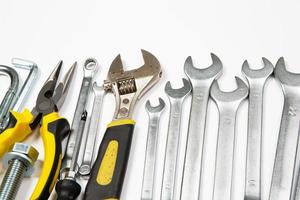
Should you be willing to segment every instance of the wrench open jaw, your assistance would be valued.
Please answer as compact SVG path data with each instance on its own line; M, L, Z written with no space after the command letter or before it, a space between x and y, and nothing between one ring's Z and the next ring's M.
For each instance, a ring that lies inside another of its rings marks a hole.
M300 74L294 73L287 71L285 64L284 58L282 56L276 64L274 73L276 79L280 82L284 95L284 103L280 128L277 147L272 178L269 200L278 200L287 199L294 200L296 195L297 184L297 180L299 175L300 165L299 131L300 113Z
M145 106L147 111L151 113L155 113L159 112L163 110L165 106L165 103L162 98L159 98L159 105L155 106L152 106L149 100L148 99Z
M177 89L172 88L170 81L167 82L165 86L165 91L168 96L175 99L180 99L184 97L189 94L191 90L191 86L190 82L186 79L183 78L182 80L183 82L183 86L181 88L177 88Z
M143 66L134 70L124 71L122 62L120 54L117 56L112 63L108 74L107 79L104 83L104 87L106 91L111 91L114 93L116 101L116 109L114 119L115 120L126 118L131 118L134 106L137 100L138 100L159 80L161 76L161 67L159 62L155 56L145 50L141 50L143 56L144 62Z
M236 135L235 130L235 126L237 111L241 102L248 96L248 88L246 84L239 78L235 76L237 87L234 91L228 92L221 91L216 80L211 87L211 91L210 93L212 98L215 102L218 108L219 114L219 121L218 134L217 149L214 180L213 200L232 200L233 182L232 178L233 176L234 163L235 139Z
M243 63L242 72L246 78L249 86L249 100L248 113L247 148L247 157L246 168L245 185L245 189L244 200L261 200L261 177L263 177L262 170L262 151L263 147L262 136L263 109L263 95L265 84L270 77L273 73L274 68L271 62L265 58L262 59L264 66L259 69L251 69L247 60Z

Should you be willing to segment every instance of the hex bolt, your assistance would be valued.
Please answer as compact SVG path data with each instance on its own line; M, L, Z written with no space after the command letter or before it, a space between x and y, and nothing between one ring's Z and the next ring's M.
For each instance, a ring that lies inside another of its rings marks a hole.
M6 154L3 159L3 165L7 170L4 177L0 187L0 200L11 200L15 199L15 197L20 186L22 180L24 176L31 176L33 172L33 166L38 157L39 153L34 147L26 144L20 143L15 143L14 147L13 147L12 151Z

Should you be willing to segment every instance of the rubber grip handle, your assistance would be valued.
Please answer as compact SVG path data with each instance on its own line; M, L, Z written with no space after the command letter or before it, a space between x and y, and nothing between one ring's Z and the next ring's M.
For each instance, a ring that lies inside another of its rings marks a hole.
M132 120L120 120L118 121L114 121L108 125L108 127L105 133L99 149L98 156L92 168L89 181L88 181L84 197L85 200L98 200L113 199L115 200L120 198L122 188L126 171L130 150L132 138L134 127L135 122Z
M20 113L14 111L10 111L9 122L7 126L4 131L0 134L0 157L1 157L7 152L11 149L16 142L20 142L26 139L26 138L32 131L30 127L30 124L33 118L33 116L29 110L27 109Z
M30 200L46 200L50 195L53 189L58 178L62 160L62 135L63 135L70 131L70 127L68 121L64 118L60 117L57 112L54 112L45 116L44 116L41 124L40 133L43 141L44 149L44 162L39 180L31 196Z

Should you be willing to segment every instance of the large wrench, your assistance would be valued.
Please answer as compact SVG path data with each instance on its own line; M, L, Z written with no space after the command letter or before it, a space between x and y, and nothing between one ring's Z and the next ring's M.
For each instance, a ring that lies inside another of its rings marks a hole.
M279 135L274 166L270 193L269 200L295 200L295 193L298 175L299 175L300 164L299 133L300 111L300 74L295 74L287 71L285 65L284 59L281 57L276 64L275 71L275 77L281 84L284 95L284 104Z
M161 200L174 200L176 170L178 153L179 153L180 132L181 118L182 108L182 104L184 100L190 93L192 88L188 80L182 78L184 87L177 89L172 89L170 82L166 82L165 91L169 99L170 103L170 112L168 130L167 142L166 147L166 151L164 163L163 178L161 194Z
M216 80L211 87L211 91L210 93L212 98L215 102L218 108L219 114L218 143L217 141L217 154L215 166L215 174L214 183L213 200L232 200L232 182L234 163L235 133L235 128L236 116L238 108L241 103L248 95L248 87L240 78L236 77L237 89L231 92L225 92L221 91Z
M160 117L165 107L165 103L163 99L159 98L159 104L160 105L152 107L149 100L147 101L145 107L149 117L148 134L147 139L146 150L144 168L143 180L142 189L141 200L152 200L153 198L154 179L155 171L156 155L158 139L159 125Z
M211 54L212 62L213 62L211 66L204 69L194 68L191 57L188 57L186 61L184 66L185 72L189 79L192 85L192 99L187 140L185 158L185 162L183 176L183 181L181 189L181 199L184 200L202 200L204 199L199 192L199 190L202 191L203 184L201 182L201 176L203 168L204 140L206 117L207 108L210 88L213 81L219 77L222 72L222 64L219 58L213 54Z
M248 125L247 148L246 178L245 187L245 191L244 200L261 200L261 168L262 142L262 127L263 105L263 93L266 81L270 76L273 72L274 67L273 67L272 63L265 58L262 58L264 64L263 68L256 70L250 69L249 65L247 61L243 62L242 71L248 82L249 88L250 89L249 94L248 119Z

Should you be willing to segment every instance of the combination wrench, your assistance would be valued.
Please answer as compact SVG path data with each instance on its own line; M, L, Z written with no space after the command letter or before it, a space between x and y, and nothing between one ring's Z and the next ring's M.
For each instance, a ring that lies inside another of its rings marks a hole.
M179 152L180 134L180 130L182 109L182 105L184 100L190 93L192 88L189 81L185 79L182 79L183 83L183 87L178 89L173 89L168 81L165 86L165 92L169 98L170 104L170 110L168 130L166 149L164 164L163 175L163 179L161 191L161 200L174 200L175 188L176 172L177 164L177 160Z
M231 92L225 92L221 91L216 80L211 87L211 91L210 93L212 98L218 107L219 115L218 139L217 144L217 150L215 168L213 198L213 200L231 200L233 188L232 189L234 163L235 139L236 135L235 130L236 119L237 111L242 101L247 98L248 94L248 88L246 84L239 78L235 76L237 87L238 88Z
M273 67L272 63L265 58L261 58L264 64L263 68L256 70L250 69L249 64L246 60L243 64L242 71L247 80L249 87L249 95L248 118L248 125L247 148L247 155L245 185L245 191L244 200L261 200L261 172L262 140L262 132L263 110L263 95L265 84L266 82L273 72L274 67Z
M163 99L159 98L159 105L157 106L153 106L151 105L149 99L146 103L145 107L148 114L149 120L147 139L145 158L144 167L143 181L142 185L141 200L152 200L153 198L154 178L155 174L155 170L156 156L158 139L159 125L160 118L161 114L164 110L165 106L165 101L164 103Z
M219 58L215 55L211 54L212 61L212 65L210 67L203 69L195 68L192 62L192 58L190 57L187 58L184 66L185 74L188 76L192 86L192 98L190 114L188 133L186 146L185 161L183 173L183 177L181 189L181 195L180 199L185 200L187 199L192 200L204 199L201 195L202 193L198 190L202 191L203 184L201 182L201 175L203 172L203 163L204 145L205 129L207 108L209 96L209 93L212 82L220 76L222 72L222 64Z
M274 72L276 79L280 82L284 95L284 103L279 134L272 179L269 200L295 200L295 195L297 180L299 174L300 164L299 133L300 111L300 74L292 73L286 70L285 63L284 59L281 57L276 64Z

